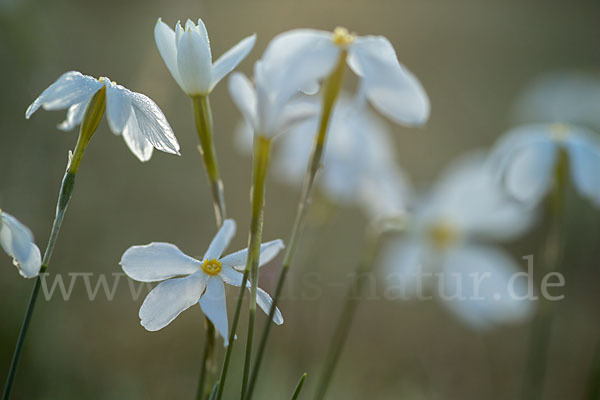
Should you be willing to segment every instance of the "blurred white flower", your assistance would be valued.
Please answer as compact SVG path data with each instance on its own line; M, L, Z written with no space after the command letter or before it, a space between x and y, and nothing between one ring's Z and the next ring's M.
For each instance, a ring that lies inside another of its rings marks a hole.
M256 34L252 35L245 38L224 54L213 64L209 40L206 28L202 20L198 19L197 25L188 19L183 29L179 21L174 31L159 18L155 26L154 34L157 47L168 69L183 91L192 96L209 94L217 84L243 60L255 45Z
M600 207L600 135L581 127L569 126L562 124L533 124L515 128L504 135L496 145L490 157L490 163L509 194L530 206L535 206L542 200L555 184L556 176L555 171L561 150L566 152L570 179L578 192L584 197L592 201L595 205Z
M166 118L158 106L148 97L140 93L134 92L113 82L108 78L104 77L96 79L76 71L71 71L65 73L44 91L28 108L25 115L27 119L42 106L46 110L55 110L68 109L66 120L59 124L58 128L66 131L71 130L81 123L88 104L94 95L102 89L106 89L106 110L108 123L111 130L115 135L122 135L127 145L134 155L141 161L146 161L151 158L153 147L161 151L173 154L179 154L180 147Z
M165 243L153 243L143 246L132 246L123 254L120 264L127 275L136 281L151 282L163 281L149 293L139 311L140 322L148 331L157 331L168 325L182 312L198 302L205 315L209 318L228 345L228 323L224 283L235 286L241 285L247 257L247 248L223 257L222 253L229 244L235 232L236 226L234 220L226 220L214 238L201 261L186 255L173 244ZM275 240L261 245L260 254L260 267L272 260L284 246L282 240ZM272 302L271 297L263 290L258 288L257 303L268 315ZM283 318L278 308L272 320L278 325L283 323ZM246 285L250 290L250 282Z
M23 277L28 278L36 277L39 273L41 268L41 256L40 251L34 242L33 236L30 230L15 218L9 214L0 210L0 245L9 256L13 258L13 263Z
M399 63L394 48L386 38L381 36L371 36L357 37L343 28L336 28L334 32L306 29L291 30L275 37L268 46L262 59L266 66L266 74L274 77L275 81L285 81L287 85L297 90L315 91L318 82L329 75L335 66L342 51L347 51L347 64L358 75L365 90L366 96L374 107L389 118L398 123L409 125L423 125L428 118L430 110L429 100L422 86L415 76Z
M373 218L392 216L403 212L409 189L404 173L396 163L393 144L389 139L389 131L377 115L370 111L360 94L354 98L341 97L333 113L328 135L326 150L323 157L323 168L317 181L326 196L337 203L362 206L369 216ZM318 125L318 118L312 118L291 129L288 134L277 139L278 150L274 156L274 172L279 180L287 184L299 185L305 175ZM252 134L250 129L245 125L238 130L238 142L244 151L252 152Z
M476 153L462 159L452 166L434 187L429 196L418 204L406 233L384 250L383 263L390 277L398 278L407 294L421 289L434 277L441 278L438 282L438 290L448 298L439 297L445 307L474 328L488 328L501 323L517 321L529 316L533 308L531 302L518 299L511 295L510 278L520 270L513 260L502 251L490 245L482 244L479 239L509 239L523 232L530 224L532 216L525 208L507 198L485 165L484 157ZM520 296L527 292L527 286L520 280L515 280L513 290ZM388 283L396 285L395 279ZM479 285L474 284L477 277Z
M235 72L229 79L229 89L232 97L247 123L252 129L255 134L268 138L272 138L287 131L294 126L317 114L319 109L317 102L307 96L299 95L297 81L294 75L290 75L289 79L278 74L270 74L273 68L261 59L254 64L254 86L244 74Z
M544 75L532 82L523 92L515 103L513 114L517 124L546 123L560 122L586 127L600 132L600 73L578 72L555 72Z

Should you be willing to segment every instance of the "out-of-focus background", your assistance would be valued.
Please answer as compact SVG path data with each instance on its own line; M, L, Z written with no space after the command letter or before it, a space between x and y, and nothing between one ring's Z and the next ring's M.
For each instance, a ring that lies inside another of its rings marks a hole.
M470 148L488 147L511 125L510 110L523 87L542 73L555 70L592 70L600 68L600 2L589 0L453 0L400 1L366 0L140 1L0 0L0 206L30 226L41 248L45 247L68 150L75 146L76 134L55 129L66 113L39 111L27 122L23 113L32 100L63 72L75 69L94 76L106 76L155 100L168 117L182 146L181 158L156 152L151 161L142 165L103 121L86 153L49 272L54 274L83 273L119 273L118 259L130 245L167 240L191 255L201 255L215 231L211 199L197 146L190 101L173 81L155 47L152 30L158 17L173 26L177 20L202 17L207 26L214 55L220 55L243 37L256 31L258 44L239 69L248 74L270 39L279 32L298 27L332 29L340 24L360 34L384 34L394 44L400 60L420 78L432 101L432 117L423 129L392 127L398 158L417 187L427 187L448 162ZM139 324L137 315L144 293L135 302L123 277L111 302L102 291L90 302L82 278L78 277L69 302L55 294L50 301L39 300L21 362L13 399L138 399L191 398L195 394L203 336L203 320L199 307L193 307L160 332L148 333ZM530 324L503 327L490 332L475 332L458 322L435 302L402 303L371 299L362 303L329 394L331 399L510 399L518 396L522 384ZM274 328L256 398L267 399L289 398L300 374L308 371L306 399L313 387L345 291L343 285L358 259L366 221L357 209L332 207L316 201L281 307L287 322ZM565 259L566 299L559 303L551 341L544 399L583 399L600 329L598 306L600 213L578 197L569 197L568 249ZM236 150L232 135L239 116L223 81L211 96L217 134L216 142L230 216L239 222L232 250L245 246L249 219L250 158ZM5 255L0 255L0 376L4 380L33 281L21 279ZM298 189L271 181L268 187L264 239L287 238L299 194ZM539 226L519 242L507 246L516 258L537 253L544 228ZM261 286L271 291L280 259L261 271ZM239 382L243 346L236 345L230 382ZM230 310L236 294L230 291Z

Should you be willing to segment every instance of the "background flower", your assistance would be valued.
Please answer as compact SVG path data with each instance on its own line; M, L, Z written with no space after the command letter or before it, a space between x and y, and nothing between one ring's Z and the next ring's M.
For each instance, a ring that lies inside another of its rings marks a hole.
M9 256L13 258L13 263L17 268L20 274L26 278L32 278L37 276L41 268L41 256L40 251L34 241L33 235L29 229L10 214L0 210L0 245Z

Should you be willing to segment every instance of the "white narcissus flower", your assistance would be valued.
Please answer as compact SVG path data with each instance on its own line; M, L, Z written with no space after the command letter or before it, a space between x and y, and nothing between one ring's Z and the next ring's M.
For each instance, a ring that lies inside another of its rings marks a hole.
M440 297L444 306L474 328L489 328L497 324L518 321L531 315L533 307L532 302L515 297L527 294L527 284L517 278L511 283L511 277L520 270L515 262L504 252L490 245L481 243L480 239L510 239L523 232L531 224L532 216L529 211L516 202L510 200L499 187L491 172L486 168L484 157L473 155L463 159L449 169L433 189L429 196L419 203L409 224L406 233L387 247L382 258L390 277L398 278L408 294L419 288L434 274L442 274L437 288L452 299Z
M201 260L197 260L185 254L174 245L167 243L152 243L148 245L131 247L123 254L120 264L127 275L135 280L143 282L161 282L149 293L139 311L140 322L148 331L157 331L168 325L182 312L198 302L205 315L209 318L228 346L228 324L224 283L240 287L247 258L247 249L241 250L226 256L221 256L235 233L235 221L226 220L210 244L208 249ZM260 253L260 267L272 260L284 246L280 239L261 244ZM263 289L257 288L257 303L268 315L272 302L271 298ZM283 317L277 308L272 321L279 325L283 323ZM246 285L250 290L250 282Z
M399 63L394 48L386 38L381 36L367 36L357 37L343 28L337 28L334 32L306 29L293 30L280 34L271 41L261 59L267 67L265 73L271 76L274 81L284 82L295 89L301 89L313 91L317 83L331 73L337 62L342 51L347 51L347 63L356 75L362 80L367 98L376 109L395 122L408 125L423 125L429 117L430 107L429 100L422 86L415 76Z
M354 98L341 97L333 113L329 129L326 151L323 156L323 168L317 181L326 196L334 202L361 206L371 218L386 217L402 213L406 205L405 201L408 197L409 187L404 173L397 164L394 152L394 147L389 138L390 133L378 115L370 111L360 93ZM278 150L274 156L274 170L277 178L284 183L296 185L301 183L305 175L314 142L314 134L317 130L319 121L314 117L291 129L289 133L277 139ZM244 151L252 152L252 134L246 126L238 130L239 142Z
M490 162L508 193L515 198L532 207L538 204L552 188L555 183L557 162L561 151L566 152L570 179L576 189L581 195L600 207L600 136L596 133L580 127L557 124L533 124L515 128L504 135L495 147L490 157Z
M41 268L41 256L39 248L35 244L34 239L30 230L24 225L11 215L0 210L0 245L9 256L13 258L13 263L23 277L28 278L36 277L39 273Z
M55 110L68 109L66 120L58 125L59 129L67 131L71 130L81 123L88 104L94 95L104 87L106 91L106 111L108 123L111 130L115 135L122 135L125 142L134 155L141 161L146 161L150 159L154 148L167 153L178 154L180 147L168 121L156 103L143 94L135 92L113 82L109 78L103 77L99 79L74 71L65 73L44 91L28 108L25 115L27 119L42 106L46 110Z
M245 38L224 54L213 64L209 40L206 28L202 20L198 19L197 25L188 19L184 29L178 21L175 31L166 24L159 18L155 26L154 34L157 47L169 71L184 92L191 96L208 95L218 83L244 59L254 46L256 38L255 34Z

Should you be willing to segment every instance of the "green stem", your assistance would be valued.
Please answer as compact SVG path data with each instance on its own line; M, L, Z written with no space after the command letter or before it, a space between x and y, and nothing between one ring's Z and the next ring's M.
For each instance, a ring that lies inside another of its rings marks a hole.
M80 130L74 153L67 166L67 170L63 178L59 194L55 215L49 240L42 261L41 274L47 269L59 234L63 219L71 197L75 182L75 178L85 151L101 120L106 106L106 90L104 85L90 100L87 106L80 126ZM11 393L23 345L26 337L41 284L41 279L38 275L35 283L26 311L9 370L2 399L8 400Z
M295 219L287 246L282 266L277 282L272 304L262 333L245 399L250 400L255 387L272 324L272 320L282 291L287 274L296 251L299 240L310 204L314 183L321 166L327 134L332 112L340 91L343 78L346 59L346 51L341 54L335 69L325 83L323 93L323 106L318 131L314 139L313 149L305 177Z
M588 386L585 399L588 400L596 400L600 399L600 341L597 342L595 354L589 377Z
M221 226L223 221L226 216L226 209L224 197L224 187L220 177L218 164L214 147L212 114L208 96L192 96L196 126L200 142L200 150L210 183L217 225Z
M206 169L210 184L214 210L217 226L220 227L226 217L226 210L224 192L224 186L220 176L214 143L213 119L209 99L207 95L192 97L195 120L200 143L199 149ZM216 331L211 321L206 318L205 329L205 348L203 353L202 362L198 386L197 398L201 399L205 397L206 378L212 374L212 370L216 364L216 353L214 349L216 338Z
M297 400L301 391L307 376L307 375L308 374L304 373L297 384L297 385L293 394L291 400Z
M259 269L258 269L262 236L263 217L265 184L269 162L271 140L258 135L255 137L254 154L252 198L252 215L249 238L247 263L245 269L250 271L251 291L249 303L249 316L247 338L242 385L241 398L243 399L245 395L250 371L256 309L256 299L259 275Z
M379 233L374 230L368 233L363 251L363 254L359 263L348 291L344 305L332 337L321 374L319 378L314 398L316 400L321 400L324 398L345 343L360 299L363 293L365 279L360 279L364 274L371 273L375 264L375 259L379 240Z
M43 258L40 273L44 273L48 267L58 236L62 223L73 189L75 181L75 175L68 171L63 179L57 204L57 208L49 240ZM25 314L17 341L5 386L2 398L4 400L9 400L22 351L38 295L41 284L41 276L37 276L35 282Z
M553 322L553 308L551 303L541 298L538 312L534 320L530 335L529 353L526 366L525 382L522 395L523 400L535 400L543 398L543 386L546 373L548 357L548 350ZM555 185L547 200L548 213L550 217L550 225L548 229L543 248L543 264L547 272L555 272L559 270L564 248L563 220L569 165L566 150L560 149L555 168Z

